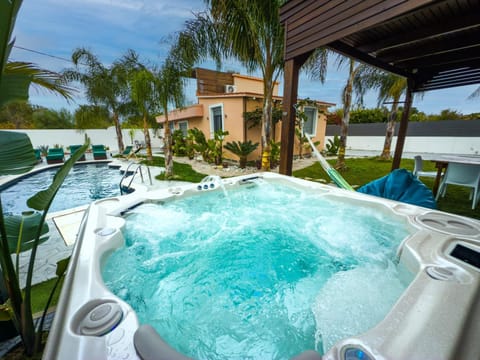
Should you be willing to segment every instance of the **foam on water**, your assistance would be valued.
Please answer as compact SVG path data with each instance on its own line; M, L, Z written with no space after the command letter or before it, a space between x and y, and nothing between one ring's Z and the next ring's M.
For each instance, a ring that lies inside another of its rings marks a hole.
M116 251L108 258L102 271L107 287L135 308L141 323L150 323L171 346L193 358L204 359L248 358L253 359L287 359L307 349L318 347L317 338L320 333L326 346L343 337L365 331L383 317L405 287L395 276L396 268L392 262L397 245L408 234L402 220L377 210L355 206L341 200L335 202L319 195L301 192L292 188L265 183L253 188L242 188L228 193L228 201L222 192L209 192L160 205L144 204L128 214L125 233L126 246ZM383 305L370 306L377 300ZM369 314L360 311L369 307Z
M315 318L317 333L317 348L328 349L338 341L354 334L359 334L371 328L383 319L384 315L388 312L404 290L406 285L401 282L396 267L389 261L385 268L376 264L366 264L350 270L336 273L326 283L319 292L312 307Z

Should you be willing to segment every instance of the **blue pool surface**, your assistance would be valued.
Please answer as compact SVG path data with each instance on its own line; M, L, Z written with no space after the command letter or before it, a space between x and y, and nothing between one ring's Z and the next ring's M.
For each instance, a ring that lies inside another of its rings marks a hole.
M119 184L122 176L118 169L110 169L106 163L101 164L78 164L74 166L65 180L50 208L50 212L59 211L87 204L98 199L120 195ZM29 198L39 191L45 189L50 185L55 174L59 168L51 168L23 178L7 188L1 190L0 194L3 208L5 213L18 214L28 209L26 203Z
M222 193L210 192L160 204L144 204L129 212L124 232L126 245L112 253L102 267L102 275L106 284L114 293L133 307L142 323L150 323L168 343L180 352L197 359L287 359L308 349L326 350L343 337L364 332L383 318L408 285L395 262L396 248L409 233L405 221L379 209L361 207L340 199L336 201L320 195L303 192L289 187L259 182L257 186Z

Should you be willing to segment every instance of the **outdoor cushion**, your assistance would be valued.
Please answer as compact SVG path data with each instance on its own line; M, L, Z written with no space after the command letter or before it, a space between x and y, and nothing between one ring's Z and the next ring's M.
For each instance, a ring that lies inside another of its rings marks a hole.
M92 145L92 151L94 159L106 159L106 153L105 146L103 145Z
M386 176L375 180L361 187L357 191L359 192L377 196L393 200L399 201L432 209L436 209L436 203L432 192L428 187L415 177L412 173L405 169L396 169Z
M71 145L69 146L70 150L70 156L71 156L83 145ZM85 158L85 154L83 154L82 157L79 158L79 161L83 161L87 158Z
M64 161L64 153L63 148L50 148L46 157L47 161L47 163L62 162Z

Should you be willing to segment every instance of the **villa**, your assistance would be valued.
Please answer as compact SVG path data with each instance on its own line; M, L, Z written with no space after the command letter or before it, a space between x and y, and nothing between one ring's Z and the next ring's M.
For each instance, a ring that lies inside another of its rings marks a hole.
M205 69L196 68L192 76L197 79L197 92L198 104L179 109L175 109L168 114L168 118L171 130L183 130L185 137L188 129L197 128L204 132L207 138L213 138L214 132L220 130L230 132L225 141L231 142L236 141L244 142L250 140L254 143L261 143L261 124L252 124L246 121L243 114L258 109L262 110L263 98L263 79L239 74L219 72ZM319 101L314 101L312 105L304 106L303 110L309 119L303 125L304 132L311 136L314 141L319 141L322 148L325 142L326 122L326 110L336 104ZM273 99L274 106L279 107L282 101L282 97L278 95L278 82L274 86ZM276 122L273 131L273 137L278 143L281 133L281 122ZM248 157L252 160L260 157L261 151L260 147ZM165 115L156 117L157 122L161 124L165 122ZM299 154L299 142L296 138L295 147L295 154ZM226 152L226 156L235 156Z

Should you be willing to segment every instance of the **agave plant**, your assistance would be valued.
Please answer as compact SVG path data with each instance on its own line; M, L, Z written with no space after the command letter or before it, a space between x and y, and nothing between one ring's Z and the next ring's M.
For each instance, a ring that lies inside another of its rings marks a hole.
M247 158L249 154L256 150L260 143L253 144L251 140L243 142L237 141L233 142L229 142L223 147L239 157L239 168L245 168L246 166Z

